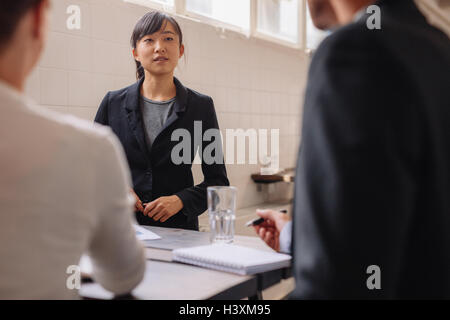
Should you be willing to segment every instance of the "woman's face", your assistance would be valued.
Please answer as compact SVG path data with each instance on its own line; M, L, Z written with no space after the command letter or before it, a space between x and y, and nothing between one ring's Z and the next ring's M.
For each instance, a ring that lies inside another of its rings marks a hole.
M174 26L169 22L166 22L159 31L149 35L144 36L136 45L136 47L133 51L133 55L136 60L140 62L144 69L152 75L160 75L173 74L179 60L184 52L184 46L179 44L179 37L175 30Z

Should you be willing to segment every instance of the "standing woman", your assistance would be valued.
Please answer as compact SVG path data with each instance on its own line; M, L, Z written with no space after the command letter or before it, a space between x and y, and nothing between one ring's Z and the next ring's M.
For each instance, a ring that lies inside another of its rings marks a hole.
M94 121L111 127L120 140L124 148L132 175L134 189L136 220L143 225L148 225L198 230L198 216L207 209L206 187L216 185L229 185L223 161L207 164L202 160L203 182L195 186L191 169L197 146L204 150L206 146L214 141L194 142L194 122L201 122L201 137L207 129L219 129L212 98L183 86L179 80L174 77L174 71L184 52L181 29L175 19L161 12L154 11L146 14L136 24L131 39L132 52L137 66L137 82L126 88L108 93L103 100ZM173 147L181 142L171 140L173 130L182 129L190 133L190 163L175 164L171 157ZM217 150L223 159L222 150ZM216 141L215 145L222 145Z

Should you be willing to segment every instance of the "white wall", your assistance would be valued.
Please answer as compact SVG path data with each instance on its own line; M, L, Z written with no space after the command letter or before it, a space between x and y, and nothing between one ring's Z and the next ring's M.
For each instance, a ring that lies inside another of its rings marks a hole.
M187 58L181 60L176 75L186 86L213 97L221 129L280 128L280 164L281 168L294 167L298 149L303 96L308 62L308 58L300 52L253 39L247 39L235 33L226 33L225 38L211 26L177 17L184 33ZM127 86L135 81L135 69L129 42L132 30L137 20L150 9L125 3L120 0L52 0L52 18L48 44L39 65L29 81L26 92L37 102L43 106L59 112L70 113L89 120L93 119L100 102L107 92ZM289 197L292 192L292 185L280 184L271 187L271 192L258 192L256 186L250 179L250 175L258 171L259 165L227 165L230 182L239 189L238 208L259 204L269 199ZM82 19L81 30L67 30L66 21L69 16L66 12L67 7L73 4L80 5ZM196 183L202 178L199 166L193 166Z

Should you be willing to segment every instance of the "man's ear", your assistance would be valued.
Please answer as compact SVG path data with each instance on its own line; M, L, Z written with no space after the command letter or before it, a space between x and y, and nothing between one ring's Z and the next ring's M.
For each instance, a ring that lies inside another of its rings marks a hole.
M33 31L33 36L36 38L45 38L47 34L48 14L48 10L50 5L48 0L42 0L32 9L33 25L32 23Z

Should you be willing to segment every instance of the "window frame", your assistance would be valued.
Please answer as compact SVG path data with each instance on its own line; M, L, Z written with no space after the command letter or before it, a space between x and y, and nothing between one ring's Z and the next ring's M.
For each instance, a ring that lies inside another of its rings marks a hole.
M236 25L230 24L226 22L201 14L194 12L188 11L185 7L185 0L179 0L180 2L182 1L184 5L183 10L184 11L177 13L184 17L187 17L199 22L200 23L204 23L214 27L223 31L221 32L230 31L235 32L243 35L247 37L251 36L251 25L252 21L250 17L250 26L249 30L244 29ZM254 0L249 0L252 1Z
M257 19L258 11L257 0L252 0L251 14L252 16L251 20L252 24L251 31L251 35L256 38L259 39L275 43L276 44L299 50L304 50L306 47L306 0L298 0L298 5L297 38L298 36L297 43L295 43L282 37L280 37L259 31L257 26L258 24L258 17Z
M176 14L177 0L174 1L174 5L173 6L165 5L156 1L152 0L121 0L124 2L136 5L150 8L161 11L167 12L172 14Z
M296 0L298 3L298 28L297 32L298 36L298 42L294 43L290 41L277 36L258 31L257 24L258 26L257 19L258 0L250 0L250 26L249 31L238 26L230 24L208 16L186 10L186 0L174 0L174 4L173 7L161 4L152 0L122 0L125 2L147 7L167 12L171 14L175 14L181 17L200 23L206 24L220 30L224 33L229 31L237 33L247 38L253 38L299 51L308 53L307 42L307 30L306 11L307 9L306 0Z

